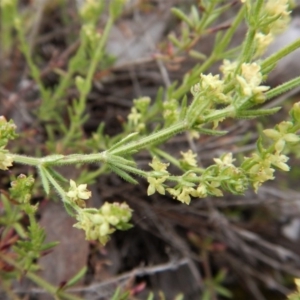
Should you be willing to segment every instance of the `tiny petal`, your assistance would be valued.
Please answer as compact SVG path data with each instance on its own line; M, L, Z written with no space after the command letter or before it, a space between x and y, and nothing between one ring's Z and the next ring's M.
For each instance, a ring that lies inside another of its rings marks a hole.
M147 195L149 196L155 193L155 189L154 185L150 184L148 187L147 191Z
M284 137L285 141L288 142L298 142L300 141L300 137L295 134L291 133L287 133L289 134L285 134Z
M275 143L275 148L278 153L282 152L285 146L285 140L281 139L279 140Z
M268 137L274 140L275 140L279 139L281 135L277 130L273 129L265 129L267 130L263 130L264 134Z
M72 191L67 192L66 195L71 198L75 198L77 194L76 192L71 190Z
M105 236L109 234L109 224L105 222L106 223L101 224L99 228L99 234L101 237Z

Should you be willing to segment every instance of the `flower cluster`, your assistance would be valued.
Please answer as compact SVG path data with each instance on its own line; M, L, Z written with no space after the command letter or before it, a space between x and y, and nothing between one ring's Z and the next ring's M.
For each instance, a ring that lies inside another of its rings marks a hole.
M132 226L129 222L132 216L132 211L126 203L111 203L105 202L103 206L98 210L94 208L84 209L80 209L76 218L78 222L74 226L74 227L85 230L86 240L98 240L101 244L105 245L110 238L110 234L112 234L116 229L121 230L126 230L132 227Z
M192 87L191 92L194 96L198 96L201 92L201 96L205 97L209 96L215 104L216 103L223 104L228 103L230 102L230 98L229 98L223 93L224 87L224 81L220 79L219 80L219 75L212 75L211 73L207 75L201 74L200 77L200 82Z
M238 72L238 63L234 61L233 62L227 61L229 60L224 60L222 65L220 66L220 70L222 71L224 79L228 82L232 81L236 82L239 89L237 89L240 97L253 97L254 103L263 103L265 99L264 92L270 89L268 86L261 85L263 78L260 65L256 63L242 63L240 68L240 72Z
M15 131L16 131L16 126L12 120L11 120L8 122L5 118L4 116L0 116L0 147L6 146L9 140L13 140L14 139L18 136Z
M180 184L174 188L168 188L167 191L171 194L173 198L175 198L181 202L187 204L189 204L191 200L191 196L195 197L199 196L198 195L197 189L196 191L195 188L186 184L185 185L181 184Z
M263 147L260 139L257 144L258 153L254 153L251 157L247 157L241 166L245 171L249 172L249 176L255 191L266 181L274 179L273 173L275 172L274 166L284 171L289 171L290 167L286 163L289 159L286 155L282 154L285 148L286 144L293 144L300 141L300 137L294 133L299 129L300 119L298 116L300 106L296 103L293 107L291 114L293 122L284 121L276 125L274 129L267 129L263 131L265 135L273 141L273 143L268 150Z
M31 176L27 177L26 175L20 174L17 178L17 179L11 182L10 194L13 199L21 204L27 204L30 202L31 196L32 191L34 183L34 178Z
M156 170L150 173L151 174L156 173L156 177L148 177L148 181L150 184L148 188L148 195L152 194L156 191L164 195L167 190L172 196L174 198L185 204L189 204L191 200L191 197L196 197L203 198L209 195L220 197L223 196L222 190L229 191L234 194L240 194L244 193L248 186L249 182L244 170L233 165L234 160L232 157L232 153L223 154L220 158L215 159L216 164L212 165L208 168L199 176L191 169L181 176L175 177L173 175L172 180L179 182L173 187L167 187L163 183L171 177L166 170L167 164L162 163L156 158L153 159L153 163L150 165ZM192 167L197 167L196 158L195 160L196 154L192 154L192 150L181 154L184 156L185 163Z
M167 190L173 197L182 202L188 204L190 203L192 197L206 198L208 195L220 197L223 196L222 190L229 191L234 194L243 194L248 186L248 180L243 170L234 166L233 163L232 153L223 154L220 158L214 159L216 164L212 165L204 171L200 177L198 177L193 173L188 173L181 178L178 185L173 188L168 188Z
M92 0L85 0L79 9L79 13L82 19L87 22L93 22L93 23L97 21L102 10L104 5L102 1Z
M290 21L289 0L268 0L264 8L263 12L263 16L264 20L267 24L268 20L270 20L268 27L269 32L274 33L272 34L282 33L287 27Z
M232 156L232 153L224 153L220 158L216 158L213 160L217 163L211 166L205 170L201 177L200 184L197 189L199 192L199 197L205 197L208 195L219 196L223 196L222 190L229 191L233 194L243 194L248 186L248 180L244 171L240 168L236 167L233 163L235 161Z

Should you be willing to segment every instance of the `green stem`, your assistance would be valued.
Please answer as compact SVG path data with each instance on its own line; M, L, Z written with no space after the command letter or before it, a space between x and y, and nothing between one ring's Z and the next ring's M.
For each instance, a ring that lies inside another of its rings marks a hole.
M128 144L120 147L116 149L109 153L116 155L126 154L130 154L138 151L148 146L157 142L161 142L163 140L171 137L179 133L188 129L189 125L187 121L181 121L177 123L173 125L172 125L168 128L163 129L158 132L152 134L139 140L140 141L135 141Z
M30 157L16 154L11 154L13 158L13 161L19 163L27 165L36 166L40 165L41 161L41 159L39 158Z
M243 48L240 58L240 64L245 63L246 61L246 63L250 62L253 55L254 50L253 43L255 36L256 32L256 28L251 28L247 33L245 42L243 44Z
M230 27L226 32L221 41L214 47L214 51L216 52L217 56L222 55L230 42L238 27L242 21L244 17L246 6L244 5L239 11L235 18Z
M43 159L45 159L45 163L43 163L47 166L64 165L83 163L85 163L106 162L106 151L103 152L94 154L73 154L66 156L62 156L61 158L57 159L53 159L53 161L49 161L49 157L51 158L51 156L46 157Z

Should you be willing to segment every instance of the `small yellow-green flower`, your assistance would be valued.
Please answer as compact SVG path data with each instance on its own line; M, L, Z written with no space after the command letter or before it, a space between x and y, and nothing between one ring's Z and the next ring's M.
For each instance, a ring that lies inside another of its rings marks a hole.
M131 108L131 112L128 116L128 120L135 126L137 126L142 116L140 113L138 113L137 109L134 107Z
M233 163L235 160L234 158L233 160L232 153L228 153L222 156L220 157L222 158L214 158L214 160L216 163L218 165L222 167L230 166L234 166Z
M285 163L290 159L285 155L284 155L276 153L275 155L269 155L268 159L270 160L271 164L275 166L284 171L289 171L290 169L290 167Z
M73 226L77 228L82 229L85 231L86 240L98 240L101 244L105 245L110 238L110 234L112 234L116 229L121 230L126 230L132 227L132 226L129 222L132 216L132 211L126 203L110 203L106 202L100 209L91 208L87 209L79 209L76 218L78 222Z
M181 192L177 197L177 199L183 203L188 204L190 204L191 198L191 196L195 197L197 196L197 192L194 188L185 186L183 186Z
M264 8L264 12L268 15L266 16L275 20L269 24L268 28L272 33L277 34L283 32L287 27L290 21L290 11L288 10L289 6L289 0L268 0Z
M267 155L266 159L265 157L264 159L255 153L252 156L252 160L254 164L255 161L255 164L249 169L250 177L254 189L256 193L258 189L265 181L272 180L274 179L274 175L273 174L275 170L271 167L271 164L273 164L274 159L271 155Z
M174 188L168 188L167 191L173 196L174 200L175 198L181 202L187 204L189 204L191 200L191 196L196 197L198 196L198 192L194 188L186 186L182 186L184 187Z
M70 188L68 192L66 193L67 197L68 197L74 201L80 199L86 200L90 198L91 196L91 192L87 190L87 184L80 184L78 187L76 184L73 180L70 180Z
M149 167L150 165L153 169L155 171L168 174L167 168L169 165L169 163L162 163L157 157L153 157L152 162L153 163L149 163Z
M200 183L198 187L197 186L197 191L198 197L203 198L207 197L207 189L205 185L201 183Z
M139 111L143 114L146 113L150 103L151 103L151 99L148 97L142 97L138 99L134 99L134 101L133 99L134 105L138 110Z
M228 60L224 60L222 65L220 66L220 70L221 70L223 74L225 79L231 79L235 73L237 66L237 62L232 62Z
M260 32L255 35L256 48L256 52L255 55L258 56L260 56L265 53L265 52L271 43L273 42L274 38L273 34L272 33L264 34Z
M197 154L192 152L192 150L188 150L187 152L180 152L180 153L183 157L183 162L187 163L188 165L193 167L197 167Z
M148 177L147 180L149 183L149 185L147 191L147 195L149 196L155 193L155 191L163 195L165 195L165 189L163 185L162 184L168 177L169 176L164 176L160 178L150 177Z
M291 143L298 142L300 141L300 137L293 133L288 133L288 132L293 126L292 122L283 121L274 128L276 129L267 129L263 131L266 136L267 136L276 142L275 144L275 148L277 152L281 152L282 151L284 147L286 142Z
M222 103L224 103L228 102L229 98L223 93L224 87L224 81L220 79L219 78L219 74L213 76L211 73L207 75L202 74L200 75L201 79L200 83L202 90L207 92L212 98L215 101Z

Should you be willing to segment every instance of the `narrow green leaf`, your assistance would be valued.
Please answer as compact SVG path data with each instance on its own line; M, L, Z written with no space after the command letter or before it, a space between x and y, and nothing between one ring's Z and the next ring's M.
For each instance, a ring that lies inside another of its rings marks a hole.
M223 270L220 270L214 279L214 282L219 283L223 282L225 280L226 276L226 270L222 269Z
M13 227L19 236L24 239L28 237L27 234L27 233L24 229L20 223L15 223L13 226ZM20 213L20 220L22 216Z
M185 15L180 9L173 7L171 10L173 14L181 20L183 21L191 27L193 27L193 25L189 16Z
M262 137L260 136L257 141L256 143L256 147L259 153L260 154L262 155L265 151L264 147L263 146Z
M194 27L196 27L200 21L199 13L198 12L197 8L193 5L192 4L191 11L191 18L194 25Z
M163 107L163 101L164 93L164 89L163 87L159 87L154 103L156 103L154 104L161 108Z
M52 177L58 181L68 183L69 181L59 173L51 168L47 168L47 170L51 175Z
M76 217L75 211L73 207L68 203L64 201L63 202L63 203L67 213L72 217Z
M70 287L74 285L80 280L83 278L87 271L87 267L85 265L78 273L69 280L68 281L64 286L63 289Z
M266 93L267 100L268 99L270 99L287 91L297 87L300 85L300 76L297 77L293 79L282 84L274 88ZM300 42L300 39L299 40Z
M119 300L120 288L118 287L115 291L114 295L112 296L111 300Z
M47 177L47 173L45 169L45 167L41 166L39 166L38 169L39 175L40 175L43 187L47 195L49 195L50 189L50 185Z
M249 110L237 112L236 117L238 118L249 119L273 114L277 112L282 108L280 107L274 107L276 108L266 109Z
M168 39L169 37L169 39L177 48L181 49L183 47L181 43L176 37L174 34L169 34Z
M136 163L134 161L126 159L120 156L114 155L109 154L107 157L107 163L111 163L111 164L115 165L117 164L121 166L123 165L135 167L136 165Z
M184 120L186 116L187 108L187 96L185 95L182 100L181 104L180 117L179 115L180 120Z
M116 165L108 164L109 168L118 175L122 178L130 183L134 184L138 184L138 182L131 176L127 173L121 169L115 166Z
M111 147L108 151L109 152L116 149L121 146L128 142L138 135L139 133L137 132L136 132L129 134L129 135L121 140Z
M211 294L209 290L207 289L206 288L201 298L201 300L211 300Z
M196 127L192 129L195 129L197 132L208 135L220 136L224 135L228 133L228 131L223 131L210 129L199 127Z
M51 242L46 244L45 244L41 246L40 250L43 251L49 250L50 249L58 245L60 242Z
M207 59L207 56L204 54L198 51L194 50L190 50L189 53L190 56L196 59L203 60Z

